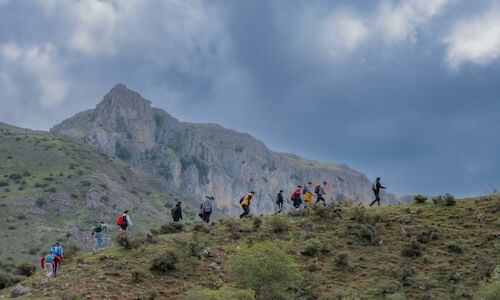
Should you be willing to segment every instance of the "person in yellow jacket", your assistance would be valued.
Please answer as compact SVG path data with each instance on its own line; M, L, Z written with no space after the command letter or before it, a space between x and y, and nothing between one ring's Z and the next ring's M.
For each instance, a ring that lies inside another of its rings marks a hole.
M248 215L250 211L250 204L251 200L255 195L255 191L254 193L253 191L249 193L242 198L240 199L240 203L244 211L243 212L239 217L242 218Z
M304 187L303 192L304 196L305 208L307 209L309 204L312 200L313 195L312 190L312 183L310 180L307 185Z

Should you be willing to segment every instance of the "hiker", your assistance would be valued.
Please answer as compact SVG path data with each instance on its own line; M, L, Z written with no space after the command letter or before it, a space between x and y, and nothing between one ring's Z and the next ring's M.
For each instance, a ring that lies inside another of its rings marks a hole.
M377 177L375 182L372 185L372 190L375 196L375 200L372 201L369 206L371 207L375 202L377 202L379 207L380 205L380 196L379 198L380 189L386 189L386 187L382 186L380 182L381 178L379 177Z
M212 206L213 206L212 202L213 202L215 198L212 196L206 196L205 200L203 202L200 207L200 216L205 223L208 224L210 221L210 216L212 212Z
M240 205L243 207L241 208L245 211L238 217L242 218L248 215L250 211L250 205L251 199L255 196L255 192L253 191L252 191L240 199Z
M326 195L325 188L327 184L327 183L325 180L323 183L315 187L315 191L316 197L317 198L316 203L318 203L321 201L322 201L324 206L326 206L325 200L323 196Z
M278 213L281 213L283 206L284 202L283 195L283 190L280 190L278 194L277 193L276 204L278 205L279 209Z
M182 216L181 201L178 201L174 208L172 208L171 212L173 219L174 222L178 222L178 221L182 220Z
M92 230L92 234L95 238L95 246L93 249L93 253L96 253L97 250L102 247L103 238L104 232L108 231L107 230L107 226L101 221L98 225L94 226Z
M133 222L132 224L129 214L128 216L128 210L125 210L124 213L117 218L116 223L119 226L122 233L126 233L127 231L127 227L129 226L133 226Z
M299 185L291 196L291 201L293 201L293 206L297 209L299 208L302 202L301 195L302 187Z
M62 259L64 257L63 254L63 249L59 242L56 242L50 249L49 251L51 251L60 258ZM56 277L58 268L59 266L59 261L55 260L57 261L54 261L54 265L53 276Z
M41 268L44 269L44 267L47 271L47 276L48 278L57 276L56 275L56 264L61 264L62 262L62 258L55 254L54 251L50 250L47 255L43 256L41 259Z
M306 186L304 186L303 192L304 196L304 200L305 204L304 208L308 209L308 205L312 200L312 195L313 197L312 190L312 183L310 180Z

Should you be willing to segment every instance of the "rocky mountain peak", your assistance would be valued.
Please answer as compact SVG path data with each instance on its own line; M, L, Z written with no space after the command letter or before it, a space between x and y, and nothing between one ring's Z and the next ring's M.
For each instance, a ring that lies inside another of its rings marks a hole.
M104 96L102 101L97 105L97 111L111 113L109 112L118 111L129 112L133 111L144 112L151 109L151 102L145 99L138 93L134 91L129 89L123 84L117 84Z

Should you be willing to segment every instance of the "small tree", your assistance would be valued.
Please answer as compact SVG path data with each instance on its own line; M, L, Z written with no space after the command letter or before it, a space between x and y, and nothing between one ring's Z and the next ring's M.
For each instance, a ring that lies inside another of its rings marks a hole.
M226 269L231 279L242 287L246 288L250 288L255 291L257 299L261 299L292 298L287 295L287 290L295 285L300 278L298 268L292 257L279 247L273 243L270 242L256 243L253 247L243 246L237 253L230 256L226 264Z
M424 204L426 201L427 199L428 198L422 195L419 194L414 196L414 202L417 204Z
M447 192L444 196L444 204L447 206L454 206L456 203L455 197L452 195L448 193Z

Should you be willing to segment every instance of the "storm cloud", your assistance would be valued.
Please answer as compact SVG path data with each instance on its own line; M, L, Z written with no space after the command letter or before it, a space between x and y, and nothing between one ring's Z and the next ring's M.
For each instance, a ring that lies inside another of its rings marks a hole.
M347 164L366 173L370 177L381 176L393 193L451 193L464 196L484 193L492 186L500 187L499 157L500 65L500 6L493 0L467 1L463 0L301 1L234 1L160 0L142 1L128 0L104 1L90 0L70 1L62 0L18 1L0 0L0 121L23 127L44 130L82 110L94 107L108 90L117 83L124 83L181 120L197 122L214 122L233 129L250 133L276 151L293 152L308 158Z

